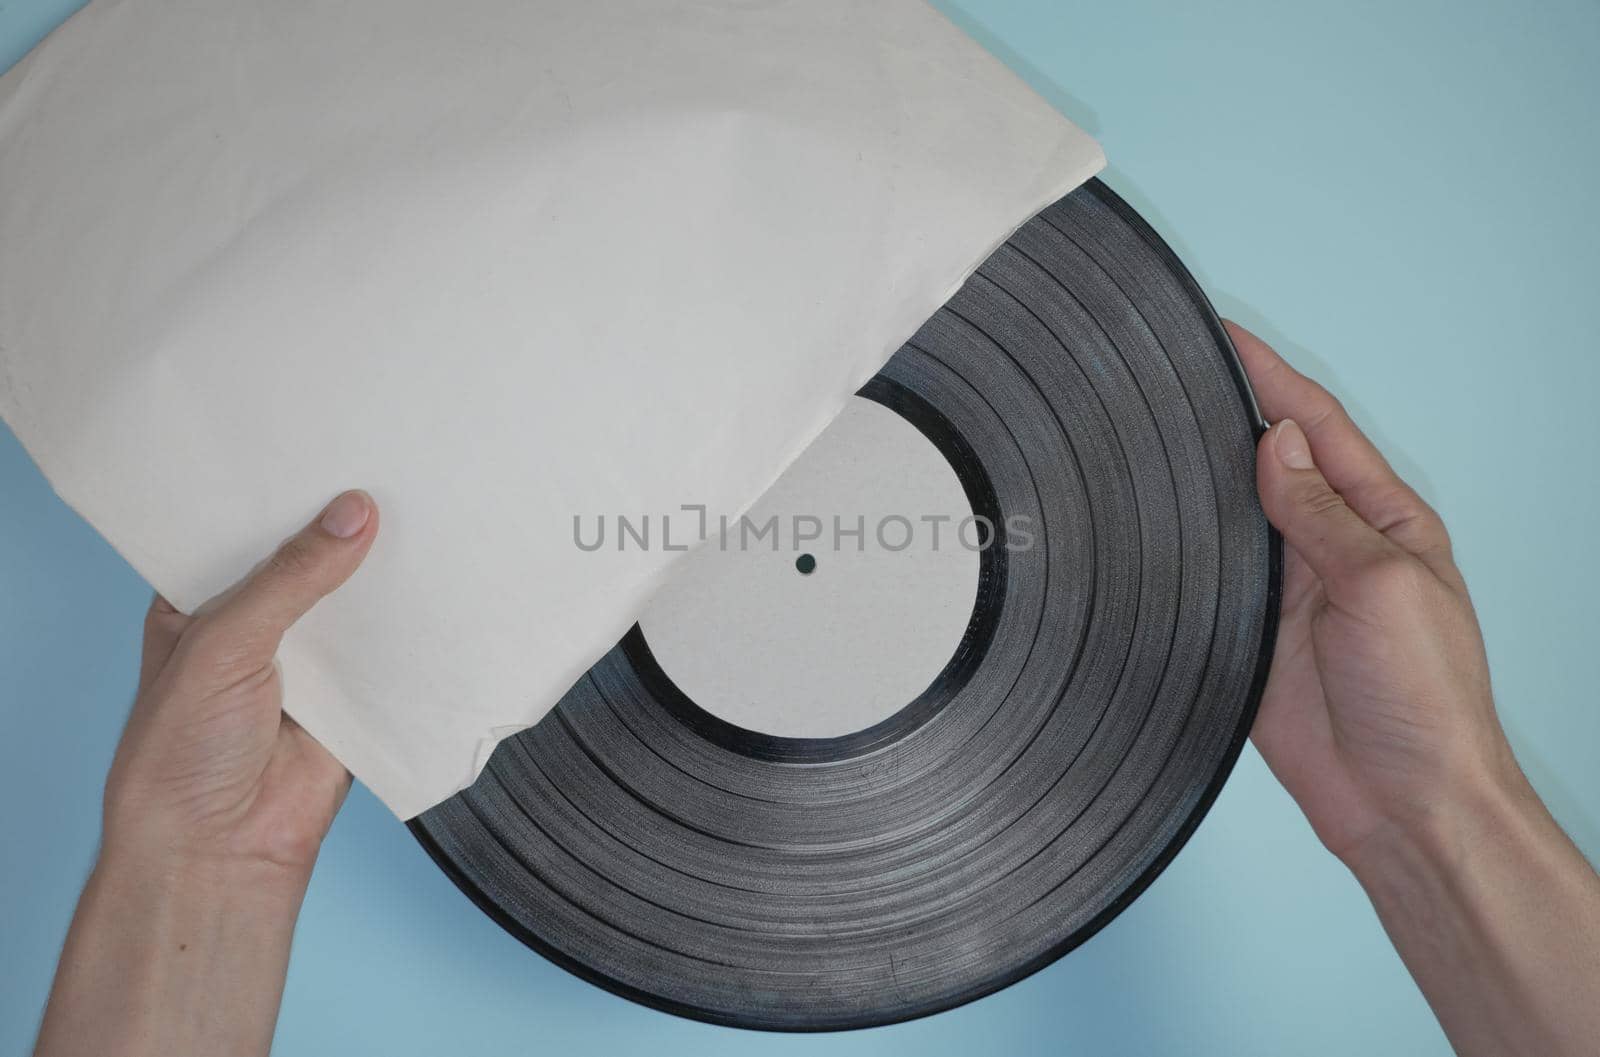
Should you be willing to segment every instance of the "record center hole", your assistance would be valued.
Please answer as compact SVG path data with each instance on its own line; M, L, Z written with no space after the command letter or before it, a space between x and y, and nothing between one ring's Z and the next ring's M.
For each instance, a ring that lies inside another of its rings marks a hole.
M795 562L795 566L798 572L804 575L809 575L815 571L817 564L815 557L808 553L800 555Z

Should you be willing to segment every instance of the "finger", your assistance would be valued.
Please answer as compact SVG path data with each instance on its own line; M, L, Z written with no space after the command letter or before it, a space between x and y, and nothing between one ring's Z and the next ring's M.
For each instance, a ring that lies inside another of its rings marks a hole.
M1263 414L1270 422L1292 417L1303 429L1318 465L1333 489L1365 520L1409 552L1423 558L1447 557L1449 541L1441 520L1422 498L1396 474L1388 462L1350 417L1338 400L1319 384L1296 371L1267 344L1237 323L1225 322L1247 372Z
M216 608L199 617L191 638L200 637L215 645L213 661L232 666L257 667L270 663L286 630L323 598L350 578L369 550L378 528L377 507L364 491L348 491L336 498L315 520L286 542L238 588L219 601Z
M140 693L151 683L170 657L180 637L190 622L190 618L176 609L161 594L155 594L144 620L143 642L139 681Z
M1304 433L1293 419L1284 419L1271 428L1259 442L1257 464L1258 486L1264 511L1289 544L1317 574L1330 598L1334 598L1341 583L1353 583L1357 574L1401 553L1398 547L1357 514L1332 486L1320 470Z

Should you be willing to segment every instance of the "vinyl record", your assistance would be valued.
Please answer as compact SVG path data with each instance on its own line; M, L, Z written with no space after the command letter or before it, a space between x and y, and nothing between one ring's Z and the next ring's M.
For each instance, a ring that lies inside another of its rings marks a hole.
M1060 957L1127 906L1177 852L1218 792L1246 737L1269 663L1277 616L1281 547L1257 506L1253 444L1263 425L1225 332L1189 274L1148 226L1099 181L1091 181L1021 227L861 392L914 422L950 460L974 510L1002 525L1015 514L1031 519L1033 547L983 551L973 617L953 658L928 689L883 723L844 738L786 739L737 728L698 707L661 670L637 626L536 726L503 742L474 786L412 821L415 834L462 890L517 937L576 974L641 1003L715 1023L776 1030L830 1030L886 1024L946 1009L999 989Z

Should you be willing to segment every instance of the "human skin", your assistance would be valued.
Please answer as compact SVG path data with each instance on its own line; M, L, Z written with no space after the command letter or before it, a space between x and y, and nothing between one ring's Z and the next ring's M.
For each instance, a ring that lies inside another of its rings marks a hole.
M1227 325L1271 428L1258 445L1258 487L1265 512L1286 539L1283 605L1274 660L1253 732L1253 742L1327 848L1352 870L1458 1054L1570 1057L1600 1053L1600 878L1551 817L1518 766L1496 716L1482 636L1442 520L1391 468L1337 401L1241 326Z
M349 787L350 776L328 752L282 712L282 693L274 658L282 633L313 605L354 573L376 537L378 513L366 494L344 493L240 586L186 617L157 597L147 616L139 689L106 786L102 846L68 934L35 1052L48 1057L130 1055L220 1057L268 1053L282 993L294 925L319 847Z
M1287 541L1283 609L1275 658L1253 734L1256 745L1328 849L1350 867L1460 1055L1593 1055L1600 1032L1600 879L1551 818L1518 767L1495 715L1481 634L1440 518L1399 478L1334 400L1247 331L1228 324L1264 413L1275 423L1258 448L1258 484L1264 509ZM354 573L377 533L377 510L362 492L343 494L239 588L185 617L157 598L148 616L139 691L107 784L103 844L68 935L36 1050L38 1055L266 1055L281 997L294 923L318 850L350 781L330 754L284 715L273 655L286 628Z

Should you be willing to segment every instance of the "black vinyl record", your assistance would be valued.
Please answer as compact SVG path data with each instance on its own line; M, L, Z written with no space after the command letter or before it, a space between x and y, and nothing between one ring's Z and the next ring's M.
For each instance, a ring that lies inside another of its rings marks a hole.
M1034 546L982 552L977 603L961 646L933 685L889 720L846 738L779 739L733 726L698 708L659 667L637 626L536 726L501 743L475 785L412 821L415 834L462 890L513 934L569 970L619 994L671 1012L723 1024L775 1030L831 1030L879 1025L940 1011L997 990L1060 957L1128 905L1178 851L1217 794L1246 737L1269 663L1277 616L1281 551L1254 494L1254 441L1264 427L1228 338L1191 276L1134 211L1096 179L1023 225L861 391L920 427L952 463L974 509L1001 526L1014 514L1032 519Z

